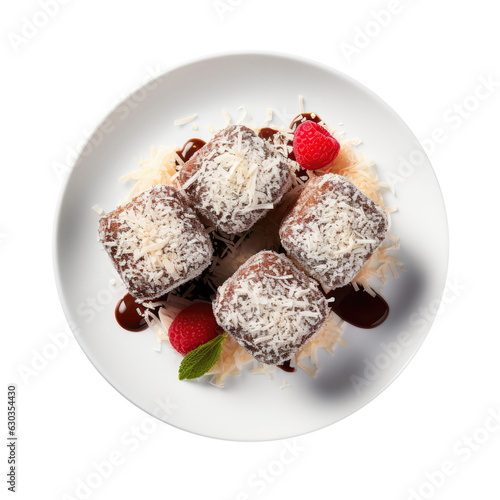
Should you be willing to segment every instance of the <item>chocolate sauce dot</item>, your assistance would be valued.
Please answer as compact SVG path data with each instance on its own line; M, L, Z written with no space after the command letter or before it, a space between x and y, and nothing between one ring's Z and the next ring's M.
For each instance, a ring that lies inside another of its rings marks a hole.
M316 123L318 123L322 121L320 117L315 113L302 113L298 115L292 120L292 121L289 128L293 131L295 131L298 126L302 123L306 121L312 121Z
M185 163L206 144L203 140L196 138L192 138L185 143L181 150L177 151L177 153Z
M267 141L272 143L274 135L278 132L276 129L266 127L261 129L260 128L259 134L258 132L259 137L266 141Z
M115 309L115 316L116 320L121 327L129 331L138 332L146 330L148 326L143 316L138 313L137 309L144 313L146 309L145 307L135 301L134 297L127 293L118 303Z

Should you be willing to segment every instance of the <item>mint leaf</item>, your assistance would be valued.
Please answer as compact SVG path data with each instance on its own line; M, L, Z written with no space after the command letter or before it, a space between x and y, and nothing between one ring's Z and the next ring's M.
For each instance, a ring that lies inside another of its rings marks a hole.
M226 333L222 333L213 339L186 354L181 363L179 369L179 380L188 379L194 379L200 377L210 370L210 369L217 361L222 351L222 345L227 335Z

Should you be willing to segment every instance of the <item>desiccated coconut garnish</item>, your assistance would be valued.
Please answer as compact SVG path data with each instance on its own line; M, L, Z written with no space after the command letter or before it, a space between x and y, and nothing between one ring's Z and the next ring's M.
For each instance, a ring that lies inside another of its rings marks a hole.
M157 148L153 146L150 152L150 157L139 161L140 168L125 175L119 179L120 182L131 179L137 182L126 200L128 201L152 187L158 185L175 185L175 179L177 175L176 165L183 163L175 148L161 146Z
M196 114L192 114L194 115L187 116L187 117L175 120L174 123L175 126L180 126L189 123L195 119L196 119L198 115Z

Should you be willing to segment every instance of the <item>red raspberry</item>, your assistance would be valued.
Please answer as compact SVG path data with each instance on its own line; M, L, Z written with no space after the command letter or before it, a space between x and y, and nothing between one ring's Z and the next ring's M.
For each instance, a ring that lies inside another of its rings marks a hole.
M202 302L192 304L180 312L169 327L168 334L171 345L175 350L184 355L219 335L216 331L217 324L212 309L212 304Z
M299 125L294 134L293 143L293 149L297 162L304 168L310 170L315 170L326 166L332 162L338 155L340 148L339 142L322 126L312 121L308 120Z

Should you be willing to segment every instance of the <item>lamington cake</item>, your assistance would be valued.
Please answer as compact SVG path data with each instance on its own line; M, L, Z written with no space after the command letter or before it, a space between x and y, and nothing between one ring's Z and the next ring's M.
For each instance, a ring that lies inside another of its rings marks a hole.
M352 281L374 252L384 240L388 229L388 220L386 212L344 177L336 174L326 174L309 180L291 211L285 216L280 227L280 240L288 255L311 276L318 280L327 291L347 284Z
M155 186L101 218L99 224L98 237L110 257L115 268L124 282L130 294L140 302L155 299L197 276L210 264L213 251L212 243L203 226L180 192L172 186Z
M284 195L291 187L290 161L269 145L248 127L240 125L232 125L219 132L182 167L179 174L179 181L188 198L197 211L219 230L229 234L238 234L249 229L279 203Z
M257 360L267 364L281 364L291 358L321 327L328 315L329 308L326 300L317 283L300 270L284 255L269 251L261 251L252 257L231 277L219 288L213 306L215 317L220 326Z

